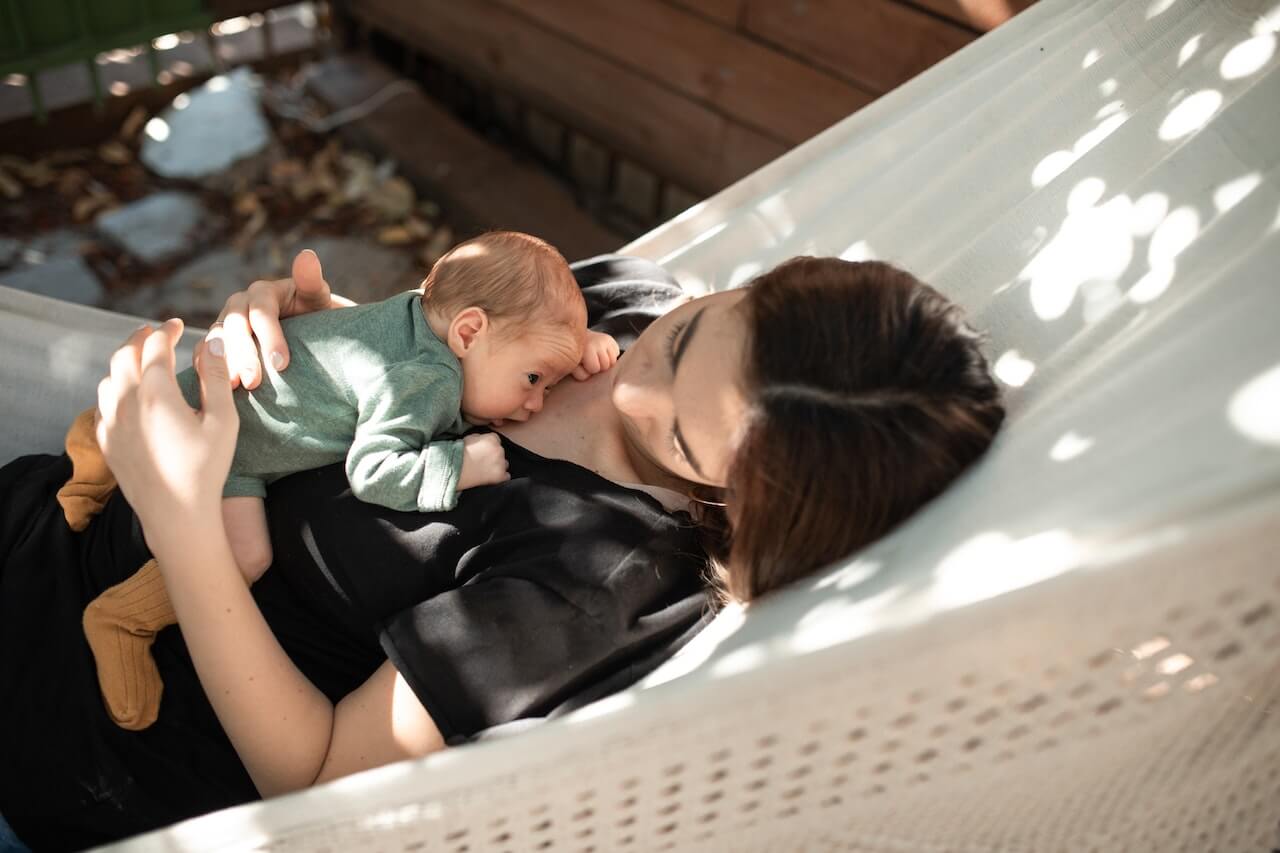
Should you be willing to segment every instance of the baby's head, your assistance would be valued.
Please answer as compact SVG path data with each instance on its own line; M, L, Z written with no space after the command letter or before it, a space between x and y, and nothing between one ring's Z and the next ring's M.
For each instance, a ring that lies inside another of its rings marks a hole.
M586 309L583 297L564 258L553 246L538 238L518 232L501 231L488 233L455 246L435 264L424 283L423 305L429 322L461 362L463 375L462 411L468 422L494 425L506 420L524 421L541 409L546 389L568 375L581 360L586 336Z

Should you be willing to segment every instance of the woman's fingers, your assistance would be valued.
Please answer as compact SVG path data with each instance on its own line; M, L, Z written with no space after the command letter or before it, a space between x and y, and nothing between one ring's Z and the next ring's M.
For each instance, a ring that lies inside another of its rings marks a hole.
M223 319L221 327L227 365L230 374L238 379L240 385L247 389L256 388L261 381L261 369L257 351L247 314L240 311L228 311Z
M313 250L305 249L298 253L294 260L291 271L294 288L293 304L284 306L286 316L296 313L325 309L330 306L331 289L324 279L319 258Z
M119 348L113 353L109 360L109 375L116 380L135 384L139 381L141 373L140 360L142 342L151 334L152 330L150 326L142 326L129 335Z
M269 281L256 282L250 286L247 312L250 326L258 341L264 359L277 371L282 370L288 365L289 351L280 322L282 304L292 299L292 287L289 280Z
M176 391L175 368L175 347L184 327L183 321L175 318L166 321L142 341L139 365L141 372L140 383L147 386L152 390L162 390L171 384Z
M200 381L202 418L206 427L219 432L236 432L237 420L232 394L231 378L225 358L225 344L219 329L213 329L197 351L196 368Z

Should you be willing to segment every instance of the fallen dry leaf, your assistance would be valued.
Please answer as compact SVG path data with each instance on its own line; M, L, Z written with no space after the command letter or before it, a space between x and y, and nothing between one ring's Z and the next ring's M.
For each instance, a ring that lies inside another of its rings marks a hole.
M139 105L134 107L122 124L118 135L123 139L130 140L135 136L145 123L147 116L147 112L145 108Z
M65 170L59 179L57 188L60 194L70 197L77 196L91 179L90 174L83 169L74 167Z
M243 216L249 216L262 207L261 201L255 193L251 192L243 192L235 197L233 204L233 208L236 214Z
M412 233L405 226L399 225L386 226L378 232L377 239L380 244L388 246L401 246L410 243L415 239Z
M409 217L403 224L407 231L416 239L422 239L430 235L432 231L432 226L428 223L416 217Z
M110 193L99 194L90 192L92 194L81 197L73 204L72 209L73 218L77 221L82 222L87 220L98 213L115 206L117 202L116 198Z
M377 186L365 199L365 203L387 221L398 221L409 215L413 210L415 202L415 193L411 183L399 176L389 178Z
M23 193L23 188L20 182L2 169L0 169L0 192L7 198L11 200L21 197Z
M102 144L98 149L98 155L105 162L112 165L125 165L133 160L133 155L129 148L118 141L113 140Z

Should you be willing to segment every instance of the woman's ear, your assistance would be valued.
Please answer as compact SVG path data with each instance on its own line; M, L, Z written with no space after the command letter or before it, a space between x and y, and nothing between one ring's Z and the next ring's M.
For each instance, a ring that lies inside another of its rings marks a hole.
M489 319L486 312L481 308L473 306L464 309L455 315L449 326L447 343L454 355L460 359L464 358L477 342L489 329Z

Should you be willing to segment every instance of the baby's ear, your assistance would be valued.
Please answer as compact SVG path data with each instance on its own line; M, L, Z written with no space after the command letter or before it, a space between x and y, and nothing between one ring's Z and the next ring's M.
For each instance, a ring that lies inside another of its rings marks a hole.
M458 312L450 323L447 343L455 356L461 359L467 354L481 337L488 332L490 325L487 313L482 308L471 306Z

